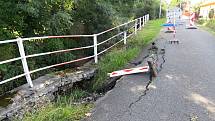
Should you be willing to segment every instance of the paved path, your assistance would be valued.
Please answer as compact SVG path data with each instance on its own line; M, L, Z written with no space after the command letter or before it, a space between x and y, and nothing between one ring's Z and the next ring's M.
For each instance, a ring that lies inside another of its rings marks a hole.
M181 42L179 45L175 44L168 44L167 42L173 35L161 32L158 43L159 48L166 48L165 59L166 61L161 72L160 72L158 77L150 83L148 74L140 74L125 76L118 81L115 88L109 92L102 98L98 100L90 118L86 119L88 121L215 121L215 45L215 36L210 34L209 33L199 29L193 30L188 30L184 26L178 27L177 37ZM148 84L149 90L145 89Z

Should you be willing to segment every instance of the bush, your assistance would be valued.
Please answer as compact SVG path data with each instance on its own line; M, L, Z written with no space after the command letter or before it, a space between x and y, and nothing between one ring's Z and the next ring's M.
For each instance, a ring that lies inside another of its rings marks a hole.
M210 20L206 23L206 27L211 28L209 29L215 30L215 20Z
M164 23L164 19L160 20L155 20L151 21L146 25L142 31L138 33L135 37L131 38L131 41L128 40L127 48L115 48L110 52L104 56L102 58L99 62L97 66L98 66L98 73L95 77L95 78L92 82L90 87L91 91L98 91L108 83L107 77L107 73L121 69L130 61L136 57L140 52L143 47L153 40L153 39L159 32L161 28L160 24Z
M201 25L205 23L206 21L202 19L200 19L196 22Z
M214 18L215 13L214 9L211 9L209 12L209 18L212 19Z
M42 0L0 0L0 40L4 40L19 37L27 37L51 35L61 35L84 34L92 34L100 32L125 22L134 18L142 16L145 14L149 13L151 18L156 18L159 5L158 0L112 0L106 1L108 0L50 0L46 1ZM25 42L26 54L32 54L45 52L62 49L66 49L75 47L86 46L92 45L92 38L84 39L79 38L74 40L65 39L61 39L37 40L29 42ZM89 51L83 52L78 51L73 53L59 54L55 54L48 56L38 57L28 60L30 70L54 64L63 62L81 57L88 55L92 55L92 50L87 50ZM22 66L17 64L20 62L16 62L9 65L0 65L0 81L7 79L14 76L18 73L22 71ZM0 61L10 59L15 57L19 57L16 44L10 45L0 45ZM10 83L11 88L4 88L3 92L0 86L0 94L10 90L12 88L20 85L26 82L24 78L19 85L20 80L16 80ZM104 35L104 37L99 38L98 41L102 41L106 38L110 37L111 34ZM39 72L31 76L35 78L45 73ZM68 68L68 66L64 66L61 68L55 68L52 70L46 70L49 72L58 69L63 69ZM109 43L103 46L106 47L112 43ZM75 67L73 65L69 65L69 67Z

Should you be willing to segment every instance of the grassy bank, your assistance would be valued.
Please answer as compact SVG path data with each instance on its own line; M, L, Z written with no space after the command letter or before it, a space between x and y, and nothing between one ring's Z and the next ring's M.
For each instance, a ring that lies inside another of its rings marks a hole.
M56 102L52 103L51 102L48 106L41 108L41 109L31 113L27 113L22 121L78 121L84 117L85 117L85 114L90 111L93 107L93 104L82 104L74 105L74 102L76 102L80 99L88 95L87 94L85 91L76 89L78 90L76 90L72 91L70 95L64 96L59 96Z
M214 19L212 20L207 20L209 21L203 20L198 20L198 22L197 22L201 27L207 31L209 31L211 33L215 34L215 20Z
M133 59L141 52L142 48L152 41L154 37L158 34L161 28L161 24L165 21L163 20L154 20L149 22L148 22L146 26L140 31L138 33L136 36L128 39L128 43L126 48L121 45L118 46L113 49L105 55L103 56L101 60L99 60L99 64L97 65L99 70L97 75L93 81L90 87L91 91L95 91L105 85L107 77L107 73L123 68L127 63ZM24 121L64 121L69 120L74 121L82 119L85 115L88 112L93 108L92 104L73 105L73 102L87 95L84 91L78 90L79 91L74 91L68 96L64 96L59 98L57 102L53 103L52 103L48 106L41 109L41 110L37 111L34 113L27 114L24 119Z
M128 39L128 41L127 48L119 47L114 48L114 49L103 57L99 62L98 67L98 73L93 82L92 90L96 90L105 85L107 78L107 73L109 73L116 70L121 69L130 61L133 59L141 52L142 48L152 41L154 37L158 34L161 28L161 24L164 23L164 20L154 20L149 22L139 33L138 31L138 35Z

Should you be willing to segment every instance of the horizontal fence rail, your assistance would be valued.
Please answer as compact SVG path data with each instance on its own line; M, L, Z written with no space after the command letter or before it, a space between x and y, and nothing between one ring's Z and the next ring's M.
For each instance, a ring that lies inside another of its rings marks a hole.
M122 42L125 44L127 43L127 38L131 37L132 35L137 34L137 31L142 29L142 28L149 20L149 14L146 15L128 22L112 28L102 32L96 34L90 35L74 35L54 36L35 37L25 38L20 38L9 40L0 41L0 44L16 43L18 47L20 55L20 57L15 58L2 61L0 61L0 65L5 64L16 61L21 60L24 73L10 78L5 80L0 81L0 85L4 84L13 80L18 79L22 77L25 77L30 87L33 87L33 83L31 78L31 74L44 70L59 66L73 63L94 58L95 63L98 63L98 56L104 53L118 44ZM68 49L60 50L49 52L40 53L28 55L26 55L23 43L24 41L39 40L48 39L52 39L54 38L92 38L93 42L93 45L82 47ZM37 70L29 70L29 65L28 67L27 59L35 57L44 56L52 54L69 52L78 50L89 49L89 48L93 48L94 50L94 54L90 56L81 58L78 59L52 65L36 69ZM122 31L103 41L99 43L98 42L98 38L99 36L117 29L121 27L127 27L128 24L133 24L133 26ZM98 46L99 46L117 37L122 37L122 39L117 42L109 47L105 49L100 52L98 52ZM127 30L134 29L134 32L133 32L129 34Z

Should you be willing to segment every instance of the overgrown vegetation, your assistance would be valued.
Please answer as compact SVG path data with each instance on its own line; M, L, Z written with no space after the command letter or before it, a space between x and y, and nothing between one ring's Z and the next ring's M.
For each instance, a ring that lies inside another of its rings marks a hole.
M20 37L27 37L51 35L59 35L82 34L91 34L103 31L107 29L130 20L134 18L142 16L149 13L152 20L158 16L159 4L159 0L95 0L20 0L0 0L0 40L5 40ZM28 41L24 42L27 55L44 52L77 47L89 45L93 43L91 38L79 39L70 39L56 39L42 40ZM38 69L38 68L75 59L93 54L93 49L89 50L71 52L60 54L54 54L47 56L36 57L28 60L30 70ZM20 60L6 64L0 65L0 81L4 80L23 73L23 71ZM15 44L4 44L0 45L0 61L10 59L19 56L17 45ZM7 91L27 82L24 78L20 78L20 80L15 80L0 86L0 95ZM79 65L82 63L75 63L77 64L72 64L39 72L31 75L33 79L46 73ZM116 30L111 33L100 37L98 41L102 41L106 38L116 33ZM111 43L107 43L103 48L108 47Z
M164 23L164 20L153 20L148 23L141 32L138 33L138 35L133 37L134 38L129 39L128 43L127 48L116 48L114 49L106 55L99 61L98 68L98 73L95 78L95 79L92 84L93 86L92 88L94 91L100 88L105 85L107 77L107 73L109 73L115 70L122 69L127 63L133 59L139 54L143 47L147 45L148 43L152 41L154 37L158 34L161 28L161 24Z
M146 14L150 14L150 19L158 18L159 4L159 0L89 0L11 0L0 0L0 41L22 37L27 37L51 35L61 35L84 34L92 34L97 33ZM98 75L92 83L91 85L92 91L95 91L104 85L107 77L107 73L117 69L121 69L124 65L139 54L144 45L151 41L154 36L159 32L160 26L163 21L159 20L155 20L150 22L149 22L142 32L138 33L136 37L131 38L126 49L119 46L103 57L100 61L98 65L99 70ZM66 96L60 96L57 101L50 104L48 106L34 112L30 112L26 114L23 120L26 121L52 121L79 120L85 116L85 114L94 106L91 104L86 104L74 105L78 100L88 95L88 93L82 90L76 90L71 92L71 94ZM67 39L36 40L32 41L25 41L24 44L27 55L32 54L58 50L91 45L93 44L92 38L78 39ZM30 70L38 69L38 68L75 59L93 54L93 50L87 50L85 51L78 51L39 57L28 59L28 63ZM0 65L0 81L4 80L23 73L21 61L17 61L6 64ZM16 57L20 57L16 43L12 44L6 44L0 45L0 61L2 61ZM26 83L25 78L20 78L20 80L15 80L0 86L0 95L16 87ZM31 75L33 79L34 79L46 73L82 65L82 63L76 63L44 71ZM99 37L98 40L99 42L122 30L121 28L113 32ZM109 47L115 41L103 45L102 49Z
M215 17L215 13L214 9L211 9L209 12L209 18L212 19Z
M89 112L89 110L94 106L91 104L73 105L62 105L50 104L50 105L42 109L38 112L37 113L32 115L33 114L27 114L23 121L78 121L84 117L87 112Z
M95 91L103 86L106 82L105 82L107 78L107 73L115 70L120 69L123 67L130 61L136 57L144 46L152 41L154 37L158 34L161 28L161 26L160 25L165 21L163 20L155 20L151 21L145 26L143 30L137 33L137 35L129 39L128 40L127 48L125 48L121 46L116 47L110 52L103 56L98 65L99 70L97 75L89 88L90 90L88 91ZM66 96L60 96L57 101L56 103L53 103L46 107L34 113L28 114L25 117L23 121L65 121L70 120L74 121L82 119L85 115L93 106L92 104L73 105L73 103L82 98L87 96L89 94L88 93L82 90L74 90L70 95Z
M214 33L215 35L215 19L210 19L212 20L198 20L197 24L198 23L199 24L205 29L210 32Z
M69 95L65 96L61 96L57 99L56 103L52 103L45 107L44 107L41 109L31 113L27 113L24 118L23 121L78 121L84 117L85 117L85 114L89 112L93 107L93 104L89 104L89 103L75 105L74 102L86 96L88 94L84 91L80 90L75 90Z

